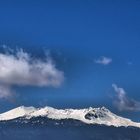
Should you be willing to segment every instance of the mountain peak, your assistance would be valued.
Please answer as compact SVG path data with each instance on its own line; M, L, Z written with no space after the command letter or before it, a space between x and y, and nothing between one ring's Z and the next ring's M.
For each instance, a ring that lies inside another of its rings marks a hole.
M106 107L102 106L101 109L105 111L109 111Z
M9 121L15 119L17 119L23 117L26 119L29 119L33 117L46 117L50 119L54 119L58 120L65 119L69 119L78 120L83 122L87 124L100 124L110 126L112 125L116 127L123 126L127 127L128 126L140 127L140 123L138 123L134 122L129 119L124 118L116 115L110 111L105 107L97 108L92 108L92 107L85 109L57 109L50 107L47 106L43 108L38 108L21 106L16 108L1 114L0 115L0 121Z

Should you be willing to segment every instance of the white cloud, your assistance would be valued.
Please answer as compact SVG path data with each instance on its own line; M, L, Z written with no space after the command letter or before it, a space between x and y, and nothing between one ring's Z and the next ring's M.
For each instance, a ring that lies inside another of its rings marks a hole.
M3 89L3 92L0 91L0 98L4 96L8 96L9 95L11 90L7 87L15 86L13 85L20 86L32 86L45 87L50 86L57 87L61 85L64 79L64 73L56 68L55 64L49 56L44 60L37 59L33 58L27 53L21 49L19 50L15 52L17 53L8 53L4 54L0 53L0 84Z
M99 64L106 65L110 64L112 61L112 59L104 56L100 57L100 58L95 60L95 63Z
M114 103L117 108L121 111L140 111L140 102L135 100L128 97L127 97L126 93L124 89L119 87L115 84L112 85L112 86L114 89L116 93L116 97Z

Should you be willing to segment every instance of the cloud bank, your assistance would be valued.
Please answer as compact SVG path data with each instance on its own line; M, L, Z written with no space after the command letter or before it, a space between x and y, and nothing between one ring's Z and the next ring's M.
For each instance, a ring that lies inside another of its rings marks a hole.
M114 102L114 105L119 109L117 110L124 111L140 111L140 102L135 100L128 97L127 97L126 93L124 89L119 87L115 84L112 84L112 86L114 89L116 93L116 98Z
M56 68L55 64L54 63L51 58L52 57L47 56L47 57L44 61L39 59L36 59L32 57L21 49L13 53L6 53L4 54L0 53L0 98L4 98L10 96L11 96L11 88L9 87L16 86L29 86L46 87L50 86L55 87L57 87L61 85L64 79L64 73Z
M112 59L104 56L100 57L100 58L95 60L94 62L98 64L107 65L109 65L112 61Z

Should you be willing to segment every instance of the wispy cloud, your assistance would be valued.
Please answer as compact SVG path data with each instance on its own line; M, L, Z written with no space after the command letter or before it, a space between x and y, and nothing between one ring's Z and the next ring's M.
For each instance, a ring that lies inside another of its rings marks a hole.
M94 62L98 64L107 65L109 65L112 61L112 59L104 56L100 57L100 58L95 60Z
M114 89L116 93L114 104L120 111L140 111L140 102L128 97L127 96L127 95L124 89L119 87L115 84L112 84L112 86Z
M11 98L12 95L14 95L14 93L11 88L11 87L7 85L2 85L1 83L0 88L0 98L6 99Z
M55 87L57 87L61 85L64 79L64 73L56 68L55 64L50 56L47 56L44 61L36 58L34 58L29 54L28 54L21 49L13 53L6 53L4 54L0 53L0 98L11 96L12 92L10 87L15 86L31 86L46 87L50 86Z
M133 65L134 64L130 61L126 63L129 65Z

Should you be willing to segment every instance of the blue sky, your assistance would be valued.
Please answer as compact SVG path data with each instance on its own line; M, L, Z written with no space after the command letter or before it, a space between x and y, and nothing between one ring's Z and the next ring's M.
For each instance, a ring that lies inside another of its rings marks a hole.
M128 100L134 99L138 102L140 101L139 86L140 80L139 76L140 66L140 39L140 2L136 0L131 1L129 0L106 1L100 0L78 0L62 1L64 0L57 1L53 0L27 1L10 1L6 0L4 1L0 1L0 43L1 47L0 52L3 53L3 44L14 50L17 48L22 48L23 50L37 59L45 59L45 53L49 51L51 59L54 61L56 69L64 73L64 80L60 86L56 88L51 86L42 87L34 86L23 86L15 85L11 87L18 94L14 102L1 99L0 102L1 107L0 112L7 110L20 105L24 105L28 106L32 105L37 106L43 106L47 105L60 108L67 107L79 108L93 106L106 106L110 109L122 115L138 120L139 116L139 111L126 110L120 111L113 104L115 96L114 90L112 87L113 82L119 87L123 88L129 98ZM102 63L97 63L96 60L103 60L104 57L112 61L105 65Z

